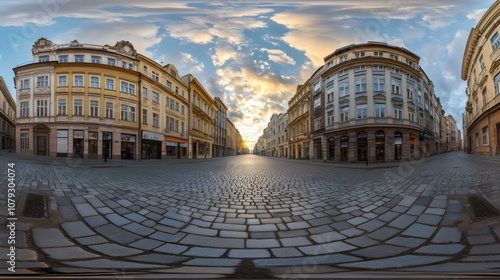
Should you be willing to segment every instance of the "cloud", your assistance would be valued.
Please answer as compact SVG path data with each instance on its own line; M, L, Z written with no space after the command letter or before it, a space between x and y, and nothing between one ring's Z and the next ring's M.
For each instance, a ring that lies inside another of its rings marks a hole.
M284 64L295 65L295 61L284 52L284 51L276 49L271 49L261 48L260 51L269 53L268 54L269 60L279 64Z
M178 51L172 53L162 54L155 59L155 61L163 65L169 64L173 64L179 71L179 75L182 76L188 74L199 74L203 73L205 67L203 63L194 58L191 54Z
M233 59L238 54L230 44L223 41L220 41L216 43L215 48L215 54L211 56L213 64L216 66L223 66L227 61Z

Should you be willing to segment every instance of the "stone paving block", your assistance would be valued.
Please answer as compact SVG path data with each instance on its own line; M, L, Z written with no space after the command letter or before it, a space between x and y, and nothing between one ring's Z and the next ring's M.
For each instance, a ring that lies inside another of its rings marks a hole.
M123 207L127 207L135 205L133 203L126 199L122 199L115 202L117 203L123 206Z
M434 237L431 242L434 243L458 243L460 242L462 233L461 233L460 229L456 228L446 227L441 227L437 233Z
M326 254L342 252L352 250L357 248L353 246L345 243L341 241L335 241L337 242L325 243L320 245L316 245L300 247L299 248L304 254L311 255L315 255Z
M333 223L333 220L328 217L323 217L321 218L311 219L307 221L311 226L316 227L314 226L319 226Z
M80 204L75 204L75 207L79 213L82 217L86 217L91 216L98 215L97 211L91 205L87 203L78 203Z
M322 264L333 264L346 263L360 261L361 259L359 258L342 254L333 254L331 255L326 255L305 257L283 258L261 259L255 260L253 261L256 267L277 267L284 266L282 267L301 266L315 264L321 265Z
M133 242L142 238L141 236L135 234L122 229L120 229L117 233L106 236L109 239L118 243L123 244L127 244Z
M436 215L427 214L423 214L417 219L417 223L419 223L429 225L438 225L442 218L442 216Z
M427 241L427 239L423 239L410 237L402 237L397 236L399 237L395 237L385 242L388 244L396 245L411 248L416 248L422 244Z
M278 231L278 234L280 238L294 237L307 236L310 234L305 230L290 230L288 231Z
M407 227L414 222L417 218L417 217L410 215L403 214L392 221L389 225L396 228L403 229Z
M386 240L399 233L400 233L400 230L394 228L388 227L384 227L382 228L377 230L369 234L368 237L378 240L382 241Z
M104 225L108 223L102 216L98 215L97 216L85 217L84 219L88 225L92 228L95 228Z
M398 204L405 207L409 207L414 203L417 198L418 197L412 196L405 196Z
M235 231L229 231L221 230L219 231L219 235L220 237L237 238L248 238L248 234L247 232Z
M233 249L229 251L228 257L231 258L241 258L239 259L246 258L267 258L271 257L271 256L268 250L264 249Z
M436 227L420 224L414 223L416 224L411 225L407 230L403 232L403 235L420 238L429 238L432 236L436 229Z
M163 245L154 249L153 251L158 252L170 254L175 254L173 255L179 254L186 251L189 247L187 246L180 245L171 243L167 243Z
M191 260L184 263L184 265L189 266L207 266L212 267L210 266L217 267L236 267L240 265L241 261L241 260L237 259L217 258L197 258L192 260Z
M365 247L369 247L379 243L379 242L370 238L366 236L358 236L360 237L350 238L343 241L356 246L364 248Z
M131 221L123 217L122 216L115 213L106 215L105 216L109 221L117 226L120 226L131 223Z
M485 235L490 233L491 232L489 227L487 226L479 226L477 227L473 227L468 230L468 235Z
M95 235L95 233L87 227L84 223L80 221L75 221L77 222L68 222L64 223L61 225L62 227L69 236L73 238L81 237Z
M92 245L96 244L107 243L108 241L102 237L100 236L90 236L88 237L76 238L76 241L81 244L84 245Z
M157 240L146 238L145 239L141 239L135 242L128 244L128 246L144 250L151 250L160 246L164 244L165 243Z
M422 247L415 251L417 253L427 254L440 255L456 255L462 251L465 247L464 245L460 244L441 244L437 245L433 244L434 245L429 245Z
M146 236L149 235L155 231L155 230L149 227L144 226L134 222L123 226L122 227L122 228L127 230L138 235Z
M363 217L358 217L351 219L350 219L346 221L352 225L359 225L369 220Z
M186 224L183 222L167 218L163 218L163 219L159 221L159 223L164 225L172 227L179 228L183 227Z
M365 232L356 228L350 228L352 229L347 229L340 232L343 235L347 237L352 237L360 235L364 233L366 233Z
M400 213L392 211L388 211L381 215L378 219L385 222L389 222L396 218Z
M107 244L90 245L89 248L102 254L114 257L120 257L134 255L139 254L143 252L142 250L139 250L111 243L105 243Z
M300 257L304 255L300 252L300 251L295 248L275 248L271 250L274 256L279 258L283 258Z
M246 242L246 248L272 248L279 247L280 245L277 239L247 239Z
M368 232L372 232L381 227L387 224L383 222L375 219L358 226L358 228L364 230Z
M367 258L382 258L395 256L403 253L409 250L410 250L410 248L391 245L376 245L378 246L374 246L351 252L352 254Z
M431 207L427 208L425 212L423 213L434 215L443 215L445 213L445 209L441 208L429 208Z
M276 225L272 224L265 224L263 225L252 225L248 226L248 230L252 232L258 232L273 231L277 231L278 229Z
M352 268L375 269L382 269L399 268L417 266L424 265L426 266L431 264L436 263L442 262L450 259L450 257L434 256L407 255L401 256L383 259L377 260L373 260L358 262L351 262L337 265L341 267Z
M406 214L411 215L420 216L427 208L425 206L419 205L414 205L409 208L409 209L406 213Z
M220 257L228 250L224 249L219 249L203 247L192 247L187 251L183 253L183 254L187 256L203 257L207 257L216 258Z
M178 232L180 233L171 234L157 231L149 236L149 238L152 238L160 241L174 243L178 242L180 240L186 236L186 235L187 234Z
M124 217L132 221L134 221L138 223L140 223L147 219L142 215L140 215L136 213L130 213L125 215L124 216Z
M300 221L302 222L298 222L286 223L286 225L287 227L292 230L305 229L310 228L311 226L310 224L304 221Z
M323 226L312 227L307 229L310 233L314 235L317 234L325 233L334 231L331 226L327 225L321 225Z
M157 264L159 265L145 264L133 262L117 261L103 259L99 259L97 260L76 261L70 262L61 262L64 264L73 267L91 268L94 269L98 268L111 269L149 269L168 268L168 266Z
M245 244L244 245L244 240L240 239L223 238L215 237L203 236L188 234L186 237L179 241L180 244L192 245L203 246L207 246L209 243L211 247L219 248L244 248Z
M312 243L305 237L293 237L291 238L282 238L280 239L281 243L284 247L294 247L312 245Z
M469 254L472 255L500 255L500 244L490 244L488 245L477 245L472 247Z
M78 247L72 247L47 248L44 248L41 249L49 258L59 260L85 259L96 258L97 258L101 256L91 253L87 252Z
M233 224L219 223L213 223L211 227L214 229L226 230L233 231L246 231L247 227L246 225Z
M61 232L61 231L55 228L33 228L33 239L35 244L38 248L55 247L62 247L73 246L74 244L67 239Z
M335 231L332 231L323 233L320 234L312 235L309 237L317 243L327 243L333 241L341 240L346 238L347 237Z
M171 264L178 263L184 261L188 259L187 257L168 255L164 254L150 253L152 254L145 254L137 256L129 257L126 258L128 259L135 262L139 261L140 262L154 263L163 264Z

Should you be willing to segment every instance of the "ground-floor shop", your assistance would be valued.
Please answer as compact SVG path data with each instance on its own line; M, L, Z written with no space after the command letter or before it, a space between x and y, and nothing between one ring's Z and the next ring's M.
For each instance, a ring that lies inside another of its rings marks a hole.
M147 131L142 131L141 148L141 159L162 159L162 155L165 152L162 152L163 142L164 135L163 134Z
M289 144L290 152L290 158L295 159L309 159L310 157L310 140L308 139L307 139L299 141L293 142Z
M165 136L164 141L166 149L166 158L173 159L187 159L188 157L188 139L180 138L175 137Z
M213 140L195 137L190 137L189 144L191 148L189 152L189 158L191 159L204 158L211 158L212 156L212 150L211 148L213 144Z

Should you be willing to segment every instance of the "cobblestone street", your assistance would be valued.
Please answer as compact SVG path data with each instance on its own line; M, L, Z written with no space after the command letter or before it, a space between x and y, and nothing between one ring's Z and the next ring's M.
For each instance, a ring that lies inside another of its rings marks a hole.
M476 194L500 208L500 160L454 152L427 158L421 161L377 164L336 164L319 161L304 161L248 155L201 160L103 161L20 156L12 153L0 152L1 193L0 198L0 219L3 225L7 224L7 163L15 163L16 181L16 273L55 273L102 272L124 273L135 272L214 277L249 275L271 277L297 277L301 275L335 275L339 273L380 270L385 271L451 273L475 272L500 273L500 218L473 219L468 196ZM30 218L22 216L23 201L29 193L46 195L49 218ZM0 255L2 274L10 274L7 270L9 230L4 226L0 231Z

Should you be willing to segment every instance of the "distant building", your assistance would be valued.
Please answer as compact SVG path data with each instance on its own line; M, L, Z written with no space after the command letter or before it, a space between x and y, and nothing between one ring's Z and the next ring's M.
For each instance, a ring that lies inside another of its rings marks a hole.
M467 86L466 121L466 148L469 153L494 156L495 155L500 155L500 65L499 61L500 55L500 27L497 20L500 16L500 3L498 0L489 8L480 20L475 28L472 28L466 46L463 58L461 78L467 82Z
M16 104L9 91L2 77L0 77L0 105L1 103L0 118L1 125L0 134L0 149L11 149L15 150L16 140L16 130L15 126L16 112Z

